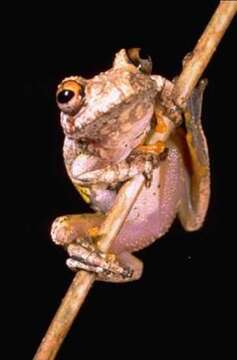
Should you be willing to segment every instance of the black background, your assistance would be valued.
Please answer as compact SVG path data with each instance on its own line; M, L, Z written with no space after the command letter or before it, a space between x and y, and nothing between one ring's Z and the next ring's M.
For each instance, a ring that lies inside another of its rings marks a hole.
M93 3L88 4L90 9L74 8L72 3L62 4L62 14L57 12L59 5L52 12L34 5L19 20L12 51L17 69L17 76L21 78L21 91L23 98L21 103L17 155L19 150L20 156L15 165L19 167L17 182L17 210L20 221L17 242L20 249L21 268L24 272L21 281L18 309L24 318L19 324L24 329L24 337L19 350L23 359L31 359L74 275L65 266L65 253L51 242L49 233L51 224L55 217L63 214L89 211L66 176L62 156L63 137L59 122L59 113L55 103L55 90L58 83L66 76L77 74L90 77L110 67L115 53L121 48L140 47L153 58L154 72L171 79L180 72L182 59L194 46L219 1L200 2L162 1L154 5L144 2L135 4L131 12L121 3L108 3L105 8L96 9ZM236 74L236 19L227 32L205 73L209 81L204 100L203 121L210 149L212 177L212 194L210 207L204 227L196 233L186 233L177 221L163 238L138 254L145 264L144 275L140 281L123 285L96 283L62 347L57 359L75 359L84 356L109 358L114 355L122 356L137 355L144 351L148 359L154 356L167 358L172 350L178 355L188 355L191 359L199 351L206 354L220 348L227 325L221 325L222 321L228 320L228 311L233 283L232 263L230 259L231 245L234 240L234 214L230 207L234 200L231 182L235 168L235 147L233 126L236 118L236 100L234 78ZM163 350L167 356L162 357Z

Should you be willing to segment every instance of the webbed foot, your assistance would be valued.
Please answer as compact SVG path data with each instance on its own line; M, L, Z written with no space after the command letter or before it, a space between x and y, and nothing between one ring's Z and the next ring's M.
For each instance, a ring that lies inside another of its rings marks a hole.
M72 270L77 271L82 269L88 271L96 273L97 277L100 277L100 274L103 278L107 277L109 281L112 278L130 279L133 274L133 270L125 265L121 265L116 255L111 253L105 253L100 251L97 247L95 243L89 238L85 238L81 239L77 239L77 243L71 244L67 248L70 258L66 262L67 266Z

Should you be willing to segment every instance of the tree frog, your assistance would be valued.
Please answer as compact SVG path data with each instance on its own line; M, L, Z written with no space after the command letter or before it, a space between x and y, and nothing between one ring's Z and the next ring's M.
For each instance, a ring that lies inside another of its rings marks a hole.
M141 59L137 48L129 51L123 49L116 53L112 68L89 79L78 76L74 76L64 79L58 86L56 97L58 106L61 111L61 123L65 136L63 154L67 172L72 182L83 198L95 211L94 213L60 216L53 222L51 233L52 238L55 243L64 247L68 253L67 265L74 271L82 269L95 273L97 280L116 282L132 281L141 278L144 265L132 253L149 245L166 233L177 215L186 231L198 230L202 225L207 212L210 194L210 175L208 149L201 123L201 112L203 92L205 87L204 81L195 89L182 116L184 120L181 126L175 127L173 122L168 116L164 120L159 115L161 105L170 104L173 83L158 75L151 75L151 61ZM98 250L99 228L107 213L113 205L117 194L123 183L140 173L144 175L146 182L130 212L122 228L112 244L109 254ZM147 144L150 136L155 130L156 140L151 144ZM171 136L165 137L168 130Z

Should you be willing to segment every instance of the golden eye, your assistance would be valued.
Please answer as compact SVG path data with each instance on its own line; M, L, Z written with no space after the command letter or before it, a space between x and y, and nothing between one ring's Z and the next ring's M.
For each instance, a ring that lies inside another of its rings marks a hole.
M77 81L73 80L66 80L61 83L58 88L56 96L57 103L60 109L64 112L72 115L76 113L79 109L82 103L82 100L84 96L84 86L78 83Z

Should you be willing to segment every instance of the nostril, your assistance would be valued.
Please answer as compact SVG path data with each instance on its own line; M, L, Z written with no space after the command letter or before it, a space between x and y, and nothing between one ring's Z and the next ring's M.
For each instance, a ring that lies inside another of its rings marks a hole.
M58 93L57 98L58 103L64 104L70 101L75 95L74 91L65 89L63 90L62 91Z

